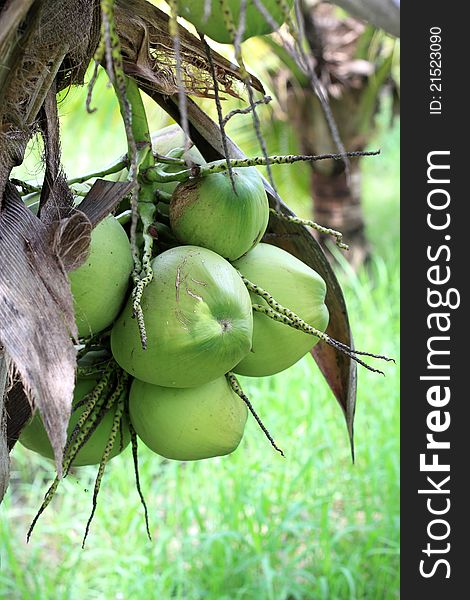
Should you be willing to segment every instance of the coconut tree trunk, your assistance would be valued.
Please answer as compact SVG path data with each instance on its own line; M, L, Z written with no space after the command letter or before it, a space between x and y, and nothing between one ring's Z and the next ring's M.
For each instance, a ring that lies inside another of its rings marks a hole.
M313 169L311 173L311 186L313 202L314 221L343 232L345 242L350 246L347 258L354 270L369 259L370 253L370 245L366 238L364 218L361 203L361 175L359 163L351 163L349 183L345 172L325 174ZM328 241L320 236L320 240L324 247Z
M300 150L303 154L312 155L337 152L343 148L349 151L364 151L374 132L375 117L380 105L381 91L391 76L393 61L393 50L379 44L374 51L372 41L376 33L354 18L338 15L336 9L326 2L310 3L301 3L305 34L318 83L328 101L328 115L316 92L316 86L303 70L286 57L285 49L279 41L267 42L286 67L272 72L273 88L289 122L295 131ZM361 204L361 187L360 160L351 159L348 170L340 161L322 161L311 164L311 189L314 219L321 225L341 231L351 250L345 256L355 269L368 260L371 250L366 238L365 224ZM392 3L396 0L369 0L367 6ZM328 240L320 237L323 247L328 253Z
M341 231L345 243L349 245L350 250L344 256L355 270L370 258L371 249L366 237L366 231L361 198L361 180L360 159L354 159L349 162L349 178L344 164L338 161L324 161L317 163L311 163L311 182L312 212L314 220L323 226ZM286 105L291 124L296 133L301 152L308 155L312 155L333 152L337 150L325 123L319 102L312 90L292 88L288 92ZM341 99L330 99L330 105L343 143L348 150L363 151L366 144L365 136L357 134L351 127L350 113L356 108L357 96L354 89L353 93L345 93ZM328 247L331 241L330 236L320 236L316 236L330 259L334 258L329 253Z

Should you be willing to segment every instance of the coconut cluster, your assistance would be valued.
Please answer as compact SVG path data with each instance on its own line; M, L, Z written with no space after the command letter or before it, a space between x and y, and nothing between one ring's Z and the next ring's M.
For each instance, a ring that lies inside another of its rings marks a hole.
M312 349L318 338L273 319L261 309L269 305L256 291L258 286L317 330L324 331L328 323L328 311L325 304L326 286L319 274L295 257L278 247L261 242L268 224L269 206L262 179L255 168L238 168L231 173L215 173L192 179L173 187L165 225L170 231L172 243L165 250L157 243L157 252L151 263L153 278L145 288L140 302L147 338L144 349L137 324L131 281L133 265L128 234L116 218L111 215L93 230L89 259L70 278L80 336L94 339L103 331L114 360L128 376L128 416L138 437L154 452L169 459L194 460L229 454L237 448L242 438L248 413L244 399L234 390L226 373L258 377L272 375L290 367ZM75 466L100 462L113 422L113 414L102 419L73 461ZM50 458L54 456L39 416L35 416L19 438L23 445ZM97 386L97 378L77 379L74 402L78 408L73 412L69 427L71 433L81 417L80 402ZM121 435L112 448L110 459L129 444L128 424L125 416L121 422ZM162 142L168 139L168 131L163 131Z

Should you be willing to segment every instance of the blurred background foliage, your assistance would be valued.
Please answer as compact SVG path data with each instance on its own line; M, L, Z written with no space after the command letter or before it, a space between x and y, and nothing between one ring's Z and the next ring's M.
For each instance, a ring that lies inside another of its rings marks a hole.
M141 446L141 484L149 506L152 540L148 542L134 480L130 449L112 461L104 478L98 508L85 552L80 547L84 526L91 507L94 468L76 469L61 485L57 496L40 521L28 546L25 534L53 474L52 464L18 446L13 452L11 486L0 512L0 598L49 600L155 598L162 599L259 600L384 600L399 598L399 366L387 366L385 378L359 368L356 426L356 464L352 466L346 429L342 414L314 362L308 356L285 373L262 379L241 378L245 390L286 455L286 460L273 451L251 419L239 450L225 458L192 463L165 462ZM357 347L399 358L399 119L392 121L393 105L391 96L386 94L364 147L381 149L381 156L362 160L362 208L371 251L369 264L354 271L343 257L335 253ZM115 97L102 72L93 93L94 114L85 113L86 89L72 89L63 94L60 105L64 169L69 177L103 166L126 152L125 137ZM272 167L276 183L283 199L299 216L312 217L310 167L306 164ZM259 110L264 135L270 154L293 154L301 148L294 127L276 100ZM274 96L271 73L281 70L281 64L263 40L252 40L244 45L248 65L266 84L267 92ZM260 154L249 115L232 118L227 132L249 156ZM41 149L36 140L30 145L26 161L14 174L34 182L42 177ZM152 131L172 121L147 98L146 106ZM224 103L225 110L246 105L231 98ZM215 117L213 102L203 101L204 110Z

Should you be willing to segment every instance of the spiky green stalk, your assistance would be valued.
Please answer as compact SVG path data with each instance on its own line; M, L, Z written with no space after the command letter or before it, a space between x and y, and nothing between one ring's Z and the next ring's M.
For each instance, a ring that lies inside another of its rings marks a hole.
M87 396L85 407L75 427L69 436L64 451L63 468L64 478L68 474L75 458L80 450L92 434L108 410L118 403L118 408L116 412L119 416L119 424L123 413L118 411L120 402L124 403L124 394L126 390L129 375L120 369L113 363L108 366L103 375L91 392ZM52 500L60 482L60 478L56 477L45 494L44 499L28 530L27 537L28 542L39 518ZM113 376L117 376L116 386L110 395L108 392L108 387ZM103 455L106 463L116 438L114 433L113 443L108 453L106 454L109 444L109 440ZM115 417L112 432L114 431Z
M97 507L97 500L104 472L116 440L117 435L122 425L122 418L124 414L125 406L125 398L124 398L128 376L123 374L120 379L116 388L115 394L118 398L111 431L101 460L95 482L92 503L92 510L87 522L81 548L84 548L91 524Z
M380 154L380 151L367 152L357 151L340 154L331 153L318 155L278 155L270 156L266 158L262 156L242 159L231 159L230 163L233 168L240 168L258 166L265 166L268 164L292 164L296 162L313 162L330 159L337 160L341 160L346 157L373 156ZM177 181L182 182L186 181L191 177L203 177L215 173L219 173L227 171L227 164L225 158L202 165L195 165L190 169L184 169L175 173L167 173L160 167L149 168L145 173L145 178L149 181L165 183Z
M238 380L233 372L226 373L227 380L232 389L243 401L246 405L250 412L265 435L275 450L285 457L283 451L278 447L273 438L257 414L249 399L244 392Z
M144 496L141 489L139 472L138 455L138 441L136 432L129 417L129 427L131 439L132 452L133 458L136 487L144 512L144 516L147 534L150 541L152 539L150 533L148 511ZM128 416L128 405L126 409Z
M349 246L342 242L343 237L342 233L336 230L322 226L311 220L301 218L297 216L293 215L288 215L281 213L274 209L270 207L269 211L278 218L287 222L300 225L309 227L314 229L320 233L325 235L329 235L335 238L335 243L340 249L349 250Z
M381 355L356 350L343 343L336 340L324 332L315 328L307 323L291 310L285 307L275 300L270 293L247 279L239 271L239 274L249 291L264 299L268 305L268 307L258 304L253 304L253 310L263 314L268 317L291 327L318 338L334 348L345 354L362 366L373 372L377 372L384 375L382 371L373 368L357 357L360 356L366 356L383 360L389 362L395 362L394 359Z

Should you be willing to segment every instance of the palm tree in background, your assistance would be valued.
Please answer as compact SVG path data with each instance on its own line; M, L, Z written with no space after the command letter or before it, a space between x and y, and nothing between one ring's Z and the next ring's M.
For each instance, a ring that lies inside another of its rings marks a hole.
M321 2L308 6L303 4L306 42L315 65L315 72L326 95L344 147L349 151L364 150L373 135L375 119L383 95L389 93L396 97L397 88L391 75L394 62L394 42L384 34L343 13L332 5ZM317 222L343 232L345 241L351 246L347 258L355 269L370 257L370 247L365 234L365 226L361 203L361 187L360 160L351 161L348 173L344 163L337 161L311 162L311 193L313 200L313 216ZM319 100L312 88L309 78L300 70L275 37L265 39L281 60L284 66L271 72L273 88L282 109L295 131L301 151L305 154L337 153L338 147L333 138Z

